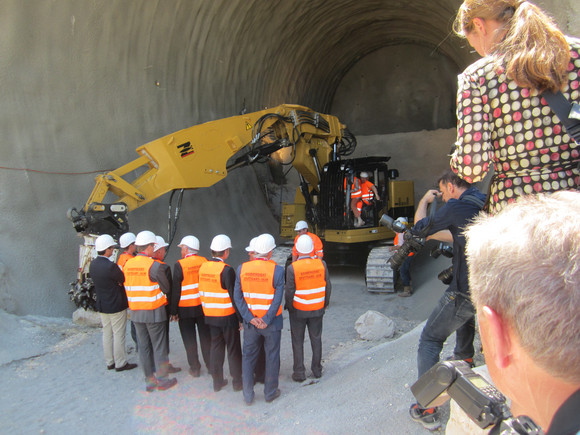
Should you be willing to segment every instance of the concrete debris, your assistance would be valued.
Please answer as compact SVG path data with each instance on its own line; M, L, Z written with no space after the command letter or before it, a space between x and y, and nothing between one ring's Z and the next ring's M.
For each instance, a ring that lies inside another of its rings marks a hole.
M383 314L369 309L366 313L359 317L355 323L355 329L361 339L372 341L376 341L385 338L389 338L393 337L395 330L395 325L393 321Z

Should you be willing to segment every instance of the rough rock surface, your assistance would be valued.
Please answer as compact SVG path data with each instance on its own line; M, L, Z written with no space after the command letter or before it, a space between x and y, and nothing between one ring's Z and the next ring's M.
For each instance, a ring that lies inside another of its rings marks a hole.
M384 338L389 338L393 336L395 331L395 325L393 321L383 314L373 310L369 310L357 319L355 323L355 329L359 335L360 338L364 340L375 341Z

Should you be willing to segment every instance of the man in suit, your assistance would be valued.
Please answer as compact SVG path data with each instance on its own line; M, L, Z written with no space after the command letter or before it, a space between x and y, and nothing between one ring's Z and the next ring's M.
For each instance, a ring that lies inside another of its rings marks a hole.
M124 371L133 369L138 365L127 362L125 343L127 315L128 302L123 284L125 279L122 270L110 259L117 244L110 235L105 234L96 238L95 245L98 255L90 264L89 272L94 284L96 296L96 308L100 315L103 328L103 345L105 358L108 370Z

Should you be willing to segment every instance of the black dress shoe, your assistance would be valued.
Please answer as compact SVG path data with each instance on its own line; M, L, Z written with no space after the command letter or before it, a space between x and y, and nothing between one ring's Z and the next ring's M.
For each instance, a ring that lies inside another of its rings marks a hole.
M228 384L228 380L227 379L223 379L221 383L218 382L217 385L214 381L214 392L218 392L224 387Z
M162 379L156 379L154 378L147 381L146 388L146 392L152 392L156 390L162 391L171 388L177 384L176 378Z
M126 363L124 366L114 369L118 372L124 371L131 370L137 367L137 364L130 363Z
M274 394L271 398L267 399L266 400L267 403L271 403L272 402L276 399L281 395L281 390L277 388Z
M292 380L296 382L303 382L307 379L306 378L303 374L302 376L296 374L292 374Z
M115 364L110 364L112 365L107 365L107 370L111 370L115 369Z

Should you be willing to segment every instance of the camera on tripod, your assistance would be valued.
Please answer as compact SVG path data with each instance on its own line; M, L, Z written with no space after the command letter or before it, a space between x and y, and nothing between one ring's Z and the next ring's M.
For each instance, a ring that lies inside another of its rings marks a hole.
M461 408L479 427L483 429L493 426L489 433L506 435L521 434L542 435L544 431L527 416L513 417L503 394L481 376L473 371L465 361L443 361L434 366L422 376L411 386L411 390L421 407L426 408L440 406L450 398L454 399Z

